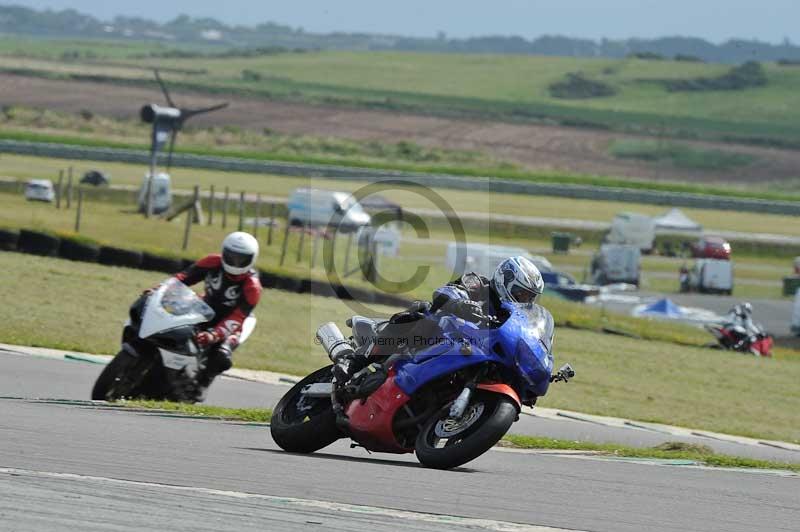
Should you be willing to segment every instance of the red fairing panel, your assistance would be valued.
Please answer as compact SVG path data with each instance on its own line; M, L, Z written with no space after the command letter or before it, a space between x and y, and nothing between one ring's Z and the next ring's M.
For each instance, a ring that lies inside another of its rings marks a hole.
M406 453L413 452L413 449L407 449L400 446L395 438L392 427L394 418L399 408L409 401L409 397L395 383L394 375L390 375L383 385L364 401L358 400L354 401L348 405L346 410L353 439L371 451L397 453Z

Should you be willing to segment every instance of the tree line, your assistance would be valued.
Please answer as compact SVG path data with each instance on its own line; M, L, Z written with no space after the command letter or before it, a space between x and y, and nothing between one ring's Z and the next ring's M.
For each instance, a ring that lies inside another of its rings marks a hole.
M103 21L72 9L39 11L19 6L0 6L0 33L21 35L78 38L97 37L154 41L166 43L212 43L241 49L279 47L290 49L373 50L460 53L524 54L554 56L622 58L639 56L644 57L684 58L694 60L737 64L752 60L773 61L789 64L800 62L800 47L786 40L778 45L754 40L735 39L719 44L693 37L667 37L654 39L592 40L550 35L529 39L518 36L485 36L461 39L449 38L442 31L435 37L419 38L390 35L339 32L324 34L307 32L302 29L268 22L252 26L230 26L211 18L193 18L184 14L164 24L138 17L117 17L109 21Z

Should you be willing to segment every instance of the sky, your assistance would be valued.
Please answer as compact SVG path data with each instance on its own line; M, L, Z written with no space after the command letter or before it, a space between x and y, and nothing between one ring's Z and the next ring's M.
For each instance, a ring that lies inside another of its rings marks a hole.
M196 17L209 16L230 24L254 25L261 22L271 21L315 32L369 32L433 37L441 30L451 37L465 37L481 35L518 35L529 39L546 34L596 39L605 37L615 39L634 37L686 36L699 37L718 43L731 38L755 39L776 43L788 38L796 43L800 42L800 0L405 0L399 1L373 0L144 0L129 1L108 0L0 0L1 4L13 4L36 8L75 9L103 19L110 19L119 14L145 17L163 22L183 13Z

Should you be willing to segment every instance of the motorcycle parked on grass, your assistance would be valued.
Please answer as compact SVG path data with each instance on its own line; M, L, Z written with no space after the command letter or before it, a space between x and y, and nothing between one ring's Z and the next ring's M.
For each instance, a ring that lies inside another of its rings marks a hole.
M575 373L567 363L553 375L553 318L544 307L503 304L509 316L502 324L491 317L477 324L451 316L422 318L435 321L441 336L423 349L412 353L398 353L373 362L342 385L334 383L333 366L321 368L304 378L285 394L273 411L270 434L281 448L289 452L312 453L342 438L348 437L369 451L393 453L414 453L422 464L431 468L450 469L471 461L486 452L502 438L517 419L522 405L533 406L538 397L545 395L551 382L569 380ZM369 353L383 324L355 315L347 323L353 330L353 336L347 341L333 322L322 326L316 335L329 354L343 347Z
M216 313L194 291L176 279L171 278L152 292L139 297L130 308L129 317L124 326L122 338L122 349L104 369L94 384L91 396L93 400L143 399L164 400L193 403L203 397L204 390L195 379L198 371L204 367L207 350L199 348L194 339L201 325L213 319ZM240 338L240 343L245 341L255 326L255 318L250 317L245 321Z

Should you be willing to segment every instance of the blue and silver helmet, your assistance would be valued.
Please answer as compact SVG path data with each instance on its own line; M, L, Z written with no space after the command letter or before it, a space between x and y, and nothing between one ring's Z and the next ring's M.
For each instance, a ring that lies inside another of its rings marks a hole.
M492 278L491 283L493 288L501 302L533 305L544 290L544 283L540 271L529 259L521 256L507 258L498 266Z

